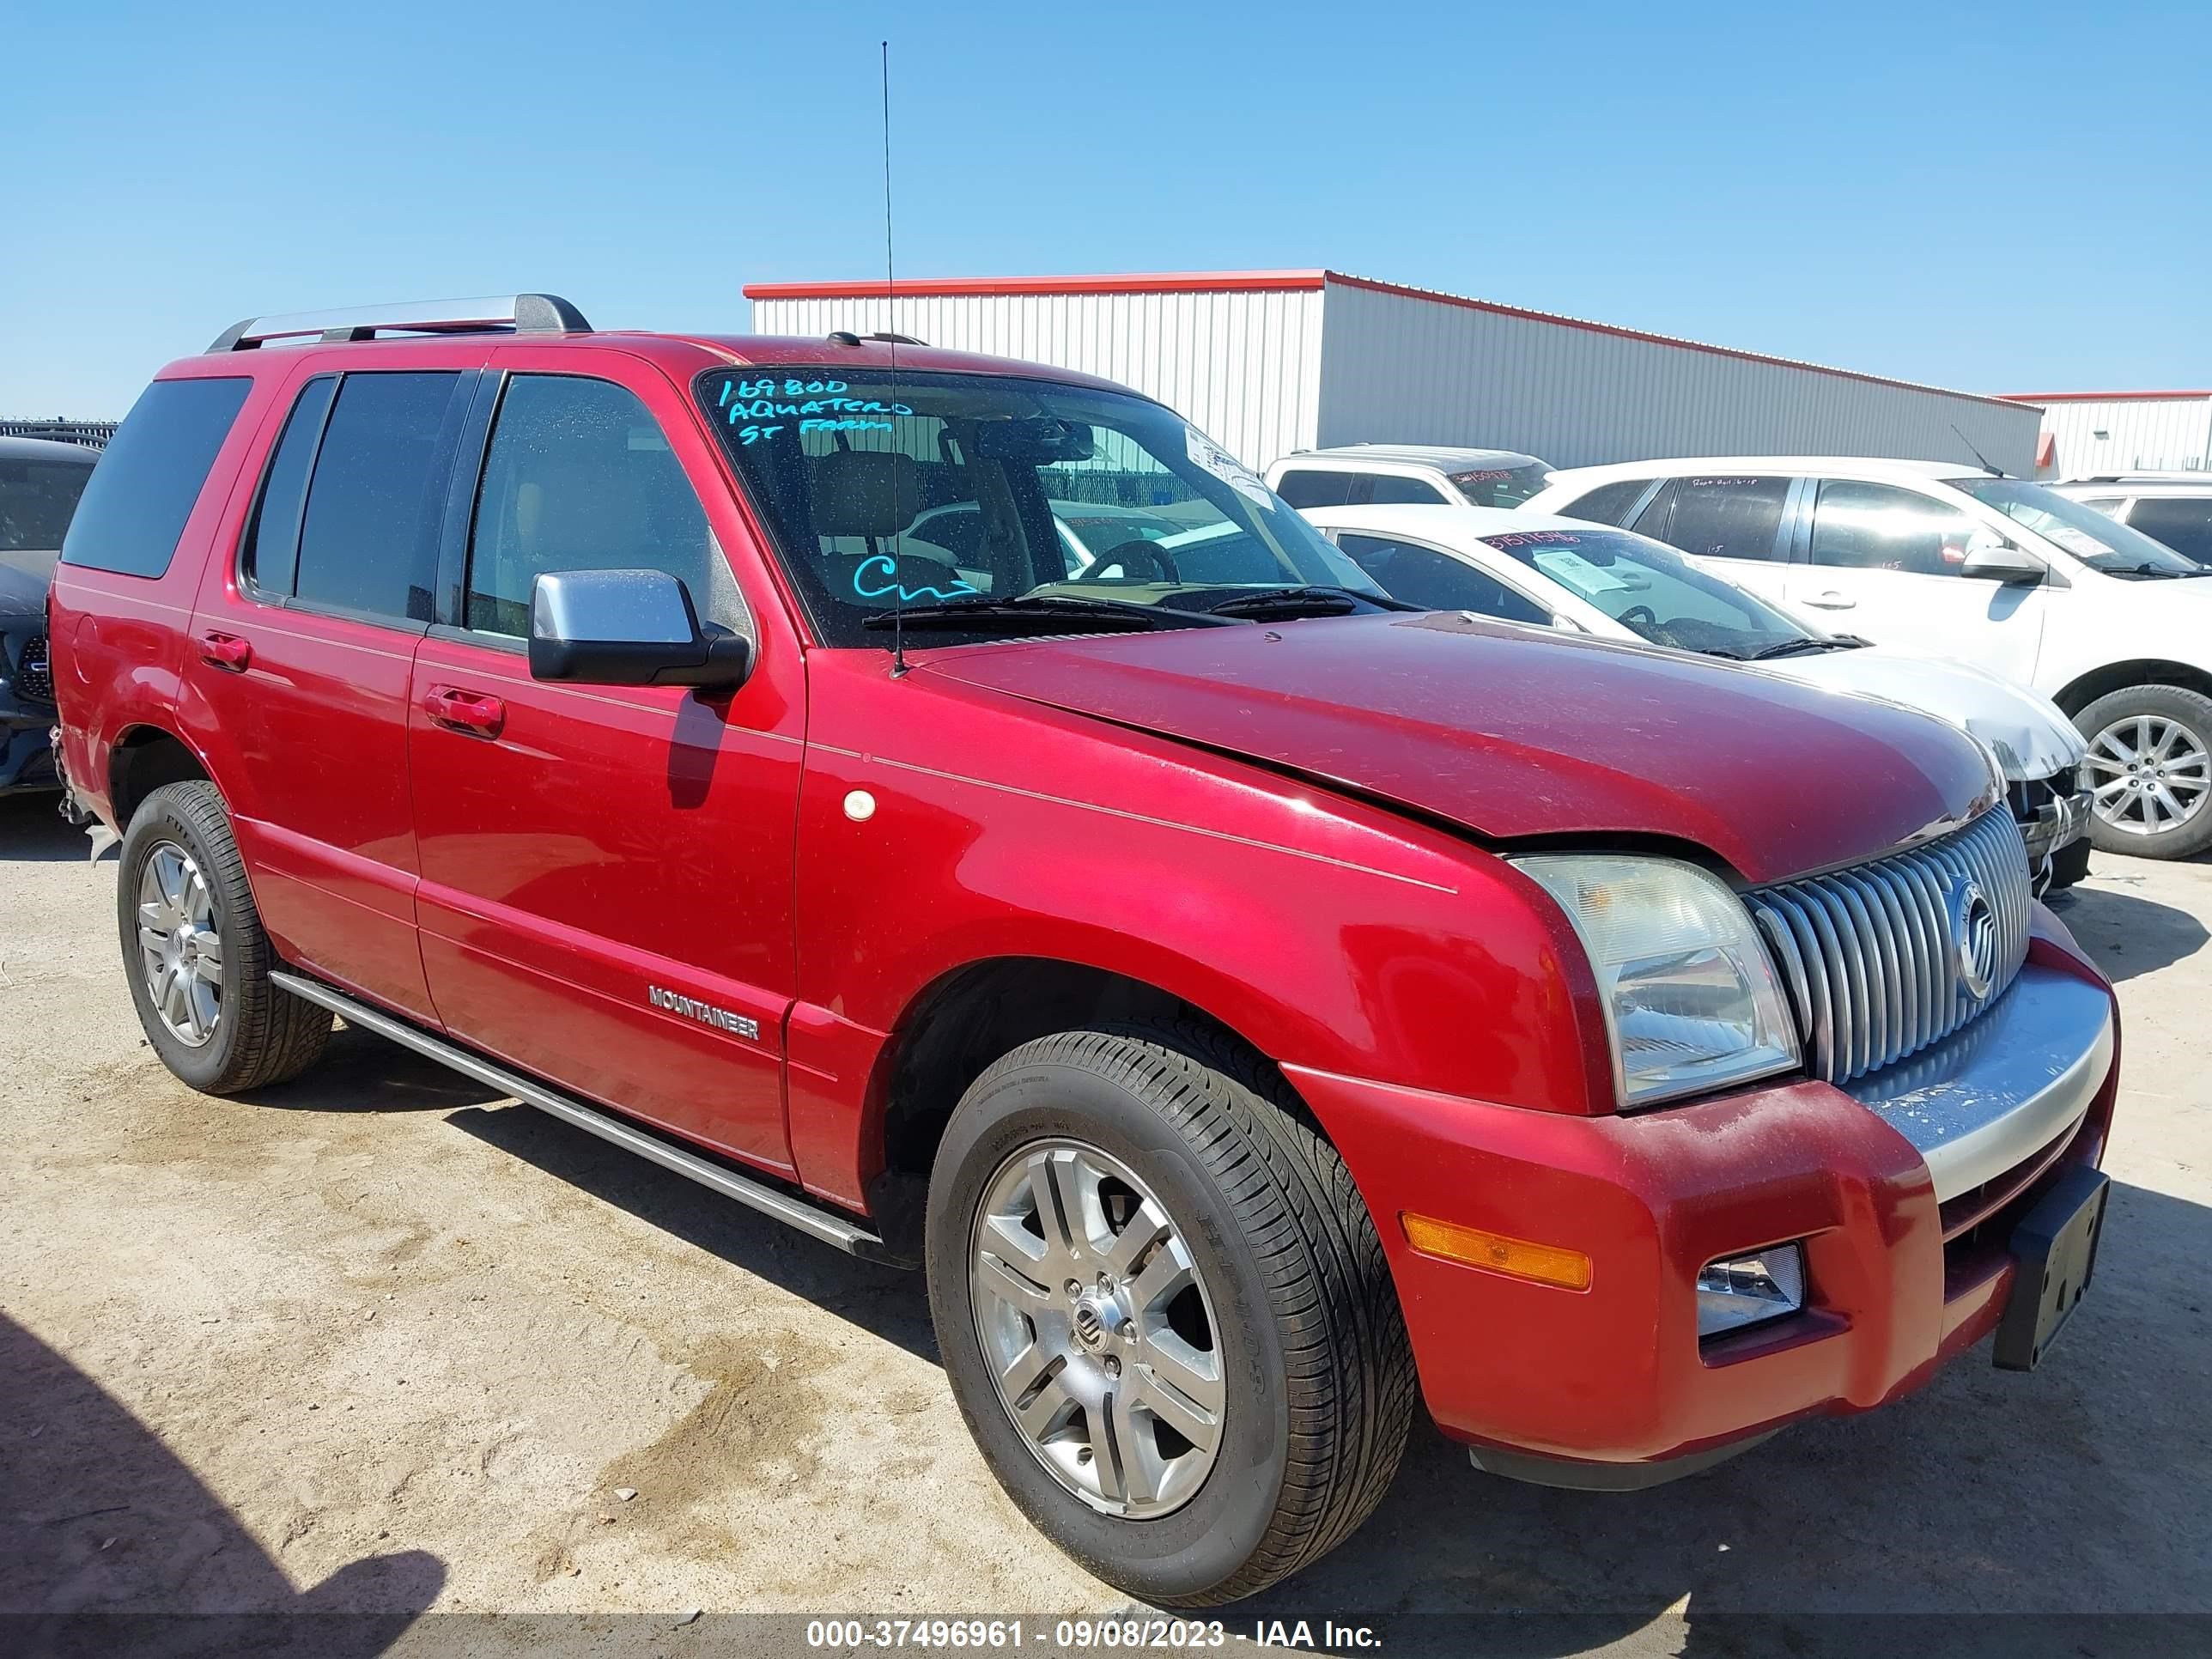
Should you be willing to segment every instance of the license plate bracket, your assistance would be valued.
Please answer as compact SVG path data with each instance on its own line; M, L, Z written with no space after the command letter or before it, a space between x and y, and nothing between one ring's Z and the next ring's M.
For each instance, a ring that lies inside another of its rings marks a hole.
M2016 1267L2014 1283L1996 1332L1994 1358L1998 1369L2033 1370L2078 1306L2094 1273L2110 1188L2109 1179L2095 1168L2081 1164L2069 1170L2016 1227L2010 1243Z

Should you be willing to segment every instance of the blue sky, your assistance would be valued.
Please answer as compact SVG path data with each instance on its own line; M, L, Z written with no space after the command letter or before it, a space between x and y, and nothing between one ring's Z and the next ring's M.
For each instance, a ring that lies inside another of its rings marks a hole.
M385 3L308 16L296 5L106 3L15 7L0 30L7 179L0 241L0 416L120 414L151 372L247 313L538 288L565 294L605 326L744 328L744 283L877 275L883 264L876 42L891 40L897 255L902 276L1322 266L1910 379L1986 391L2212 386L2212 7L1784 7L1182 4L908 6Z

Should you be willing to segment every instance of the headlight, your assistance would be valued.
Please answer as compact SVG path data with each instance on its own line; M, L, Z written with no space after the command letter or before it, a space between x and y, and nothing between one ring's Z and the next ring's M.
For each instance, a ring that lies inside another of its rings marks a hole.
M1687 863L1649 857L1563 854L1516 858L1515 866L1542 885L1565 911L1589 955L1607 1019L1620 1103L1625 1108L1648 1104L1786 1070L1799 1063L1798 1037L1767 952L1744 905L1720 879Z

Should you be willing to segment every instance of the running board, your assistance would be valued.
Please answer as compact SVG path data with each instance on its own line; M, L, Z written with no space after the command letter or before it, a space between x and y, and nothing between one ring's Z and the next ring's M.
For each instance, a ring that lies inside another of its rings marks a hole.
M858 1257L905 1267L915 1265L885 1245L881 1238L864 1228L655 1136L599 1108L588 1105L386 1014L319 981L282 969L270 974L270 982L292 994L328 1009L349 1021L416 1051L461 1073Z

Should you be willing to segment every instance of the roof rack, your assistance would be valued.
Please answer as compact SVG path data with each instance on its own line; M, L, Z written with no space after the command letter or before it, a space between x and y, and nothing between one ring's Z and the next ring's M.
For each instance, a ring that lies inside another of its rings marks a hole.
M864 343L878 343L922 346L927 343L918 337L902 333L880 331L861 334L848 331L833 331L826 337L830 343L848 348L855 348Z
M223 331L207 349L210 354L256 349L270 342L315 337L325 343L370 340L384 331L419 333L505 332L547 333L590 331L591 325L573 304L556 295L526 293L503 296L402 303L246 319Z

